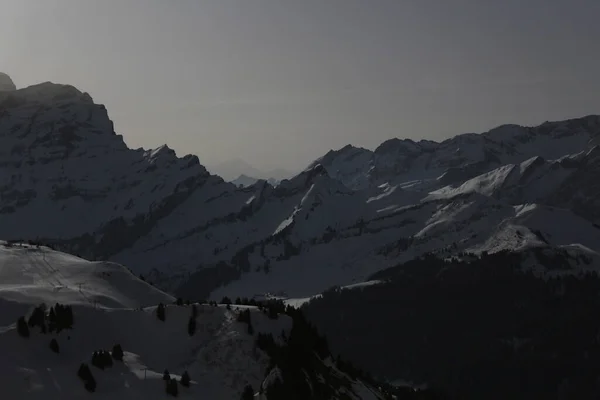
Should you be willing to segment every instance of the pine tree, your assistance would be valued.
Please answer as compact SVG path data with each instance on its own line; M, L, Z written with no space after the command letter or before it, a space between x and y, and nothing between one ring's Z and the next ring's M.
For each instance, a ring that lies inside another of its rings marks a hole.
M95 392L96 386L96 382L92 375L85 383L84 387L90 392Z
M162 321L164 322L166 318L165 307L162 303L160 303L157 308L156 313L157 311L157 318Z
M179 306L183 306L183 299L179 297L176 300L176 305Z
M113 365L113 360L109 352L107 351L102 351L102 357L103 363L105 367L112 367Z
M112 352L112 356L115 360L119 361L123 361L123 358L124 354L122 348L120 344L117 344L113 346Z
M56 314L54 308L55 307L51 307L48 316L48 331L53 333L56 328Z
M88 365L84 363L82 363L78 371L78 376L83 380L87 380L91 374L91 370L90 370Z
M99 355L97 351L94 351L92 355L91 362L92 366L103 369L103 367L101 363Z
M50 342L50 348L53 352L58 353L59 353L59 347L58 343L54 337Z
M44 324L45 326L45 315L44 311L45 307L45 303L35 308L28 320L28 324L30 328L37 326L40 326L40 329Z
M173 395L171 396L177 397L178 393L178 387L176 379L173 378L166 381L166 391L167 393Z
M70 306L66 306L65 311L65 328L67 328L71 329L74 323L74 318L73 313L72 306L68 305Z
M95 351L92 355L92 357L91 364L96 367L103 370L108 367L112 367L113 363L112 358L109 352L104 350L99 350L101 351Z
M17 331L19 335L26 338L29 337L29 328L26 322L24 317L23 316L18 319L17 324Z
M269 306L268 309L268 318L273 319L278 319L278 314L277 309L273 306Z
M192 336L195 334L196 328L196 320L192 317L190 317L188 324L188 333L191 337Z
M89 392L94 392L96 387L96 382L87 364L83 363L80 367L78 371L78 377L84 381L85 386L86 390L91 391Z
M168 381L170 381L170 375L168 370L166 368L163 374L163 380Z
M242 310L238 315L237 320L239 322L244 322L250 324L251 322L251 317L250 310L248 309L244 309L246 310Z
M185 372L182 374L180 382L182 386L187 387L191 386L190 385L190 382L191 380L189 375L187 371L183 371Z
M241 400L253 400L254 398L254 391L251 385L249 384L247 385L246 385L242 394Z

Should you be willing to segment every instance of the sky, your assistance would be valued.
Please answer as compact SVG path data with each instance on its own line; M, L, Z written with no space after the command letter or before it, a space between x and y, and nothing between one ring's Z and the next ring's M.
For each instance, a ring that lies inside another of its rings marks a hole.
M153 148L166 143L180 155L196 154L205 166L241 159L260 169L282 168L297 171L328 151L349 144L373 149L389 137L440 140L462 133L485 131L504 123L535 125L543 122L600 113L600 22L600 1L594 0L119 0L0 0L0 70L9 74L19 88L44 81L71 84L92 95L96 102L105 104L117 130L131 147Z

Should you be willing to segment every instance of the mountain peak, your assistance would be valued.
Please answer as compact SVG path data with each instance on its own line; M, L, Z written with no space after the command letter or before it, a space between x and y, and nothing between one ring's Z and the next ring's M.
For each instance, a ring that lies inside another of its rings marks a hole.
M418 143L410 139L405 139L393 138L388 140L387 140L378 146L375 151L376 154L382 154L390 152L411 153L422 151Z
M10 76L5 73L1 72L0 73L0 91L12 91L16 90L16 87Z

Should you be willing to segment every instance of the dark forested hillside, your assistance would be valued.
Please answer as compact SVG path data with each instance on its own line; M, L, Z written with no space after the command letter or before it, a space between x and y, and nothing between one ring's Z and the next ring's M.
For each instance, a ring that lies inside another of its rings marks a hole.
M400 379L429 384L459 398L495 399L518 398L598 398L600 394L600 375L596 367L600 361L600 279L594 274L567 275L543 279L522 268L528 255L505 252L468 261L444 261L429 256L382 272L371 277L388 281L384 284L365 287L360 290L332 289L303 308L307 316L327 337L333 351L343 353L353 362L380 377L390 380ZM561 256L545 259L548 268L561 267Z

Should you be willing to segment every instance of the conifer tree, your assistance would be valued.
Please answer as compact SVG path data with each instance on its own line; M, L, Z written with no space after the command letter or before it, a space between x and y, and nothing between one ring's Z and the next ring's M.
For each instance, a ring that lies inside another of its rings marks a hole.
M187 387L191 386L190 385L190 382L191 380L189 375L187 371L183 371L185 372L182 374L180 382L181 382L182 386Z
M178 393L178 387L176 379L173 378L166 381L166 391L167 393L173 395L171 396L177 397Z
M253 400L254 396L254 391L251 385L249 384L247 385L246 385L242 394L241 400Z
M196 320L192 317L190 317L188 324L188 333L191 337L192 336L195 334L196 328Z
M96 382L87 364L83 363L80 367L78 371L78 377L84 381L85 388L90 392L94 392L96 387Z
M113 346L112 352L112 356L115 360L119 361L123 361L123 358L124 354L122 348L120 344L117 344Z
M48 331L53 333L56 328L56 314L54 308L55 307L51 307L48 316Z
M19 335L26 338L29 337L29 328L26 322L24 317L20 317L17 322L17 331Z
M156 313L157 311L157 318L162 321L164 322L166 318L165 307L162 303L160 303L157 308Z
M50 342L50 346L49 344L51 350L56 353L59 353L59 347L58 343L54 337Z

